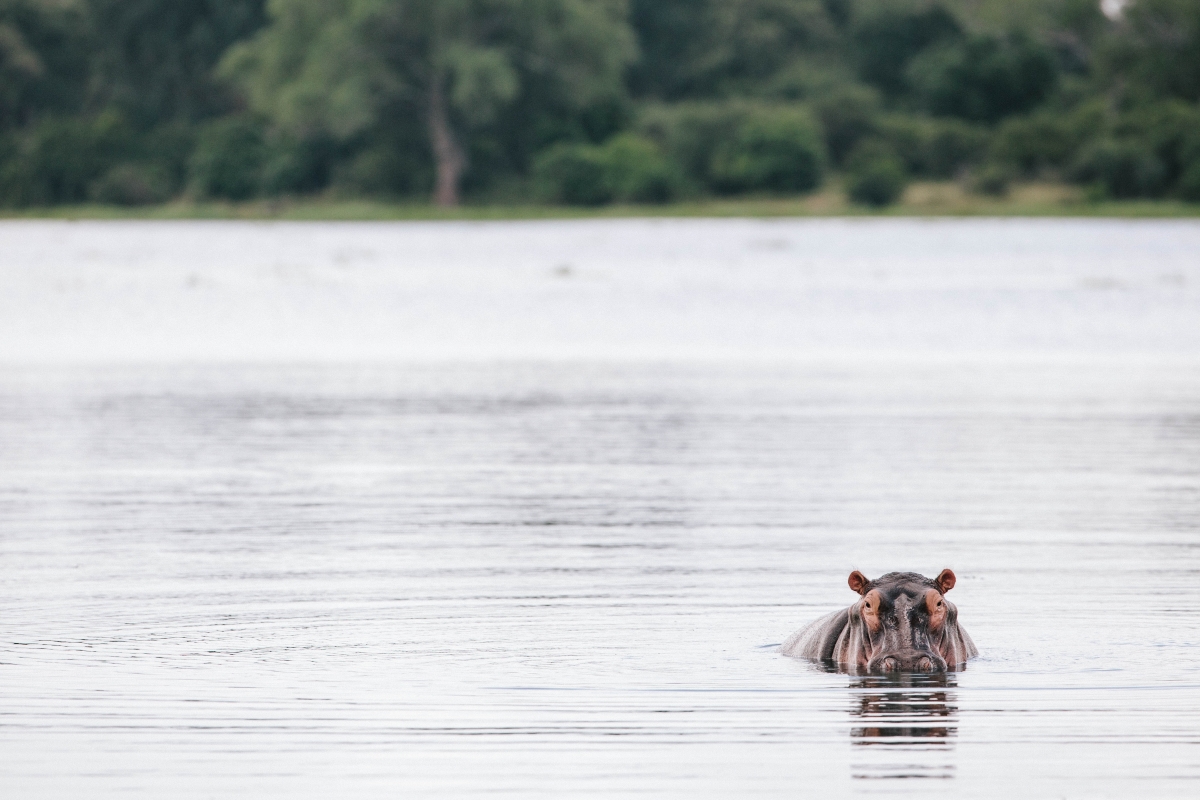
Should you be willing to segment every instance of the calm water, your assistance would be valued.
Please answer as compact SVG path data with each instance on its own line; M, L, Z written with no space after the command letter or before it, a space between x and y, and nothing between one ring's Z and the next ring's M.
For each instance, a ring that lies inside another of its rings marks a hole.
M696 222L475 225L0 224L0 482L0 772L6 797L813 796L821 789L849 794L1068 797L1190 796L1200 782L1200 226L1159 223ZM778 655L775 646L809 619L851 602L847 573L949 568L960 578L951 596L983 656L958 675L885 679L834 675Z

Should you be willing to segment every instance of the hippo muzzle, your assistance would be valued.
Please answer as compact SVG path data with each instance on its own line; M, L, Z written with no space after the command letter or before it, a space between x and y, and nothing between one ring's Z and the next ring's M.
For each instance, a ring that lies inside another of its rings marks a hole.
M926 673L945 672L948 667L946 660L938 654L932 651L910 651L908 652L886 653L880 654L870 659L867 665L867 671L873 673L900 672L921 672Z

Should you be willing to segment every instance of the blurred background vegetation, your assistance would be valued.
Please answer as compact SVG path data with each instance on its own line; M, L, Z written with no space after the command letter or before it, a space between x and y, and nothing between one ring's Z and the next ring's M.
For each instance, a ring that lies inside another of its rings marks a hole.
M170 201L315 195L396 200L427 198L447 207L461 202L566 204L657 203L717 196L795 196L838 180L855 203L880 207L895 202L912 180L953 180L979 194L1002 196L1014 181L1040 180L1076 184L1094 198L1170 198L1200 203L1200 0L444 0L0 0L0 207L38 207L85 202L140 206Z

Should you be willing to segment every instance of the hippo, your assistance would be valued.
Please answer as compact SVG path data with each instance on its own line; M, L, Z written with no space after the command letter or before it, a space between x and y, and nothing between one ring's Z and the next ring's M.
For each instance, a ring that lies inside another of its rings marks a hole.
M785 655L836 665L839 670L860 673L957 671L978 652L970 637L958 623L956 607L944 597L957 581L951 569L944 569L933 581L917 573L890 573L871 581L858 571L849 574L848 585L862 598L851 606L814 621L787 639L779 651Z

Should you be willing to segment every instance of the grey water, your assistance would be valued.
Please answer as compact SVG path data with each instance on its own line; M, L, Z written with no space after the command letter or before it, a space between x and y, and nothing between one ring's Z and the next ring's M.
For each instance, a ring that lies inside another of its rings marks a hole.
M0 223L0 700L0 777L5 797L680 796L922 795L1064 797L1190 796L1200 787L1200 224L995 221L759 222L732 220L410 225ZM776 645L809 620L852 602L848 573L956 571L951 596L982 655L953 675L847 676L781 656Z

